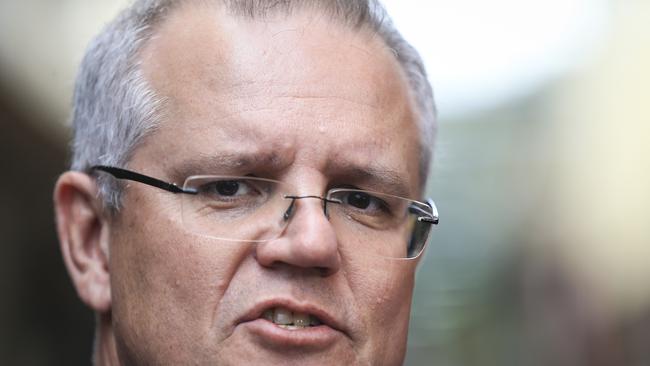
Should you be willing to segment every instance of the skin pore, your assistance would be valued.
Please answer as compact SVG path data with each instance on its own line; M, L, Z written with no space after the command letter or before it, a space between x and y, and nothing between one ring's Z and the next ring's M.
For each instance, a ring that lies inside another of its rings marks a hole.
M301 200L284 233L278 239L258 244L226 242L187 233L180 217L180 196L137 183L126 183L122 209L111 219L94 206L95 257L102 281L74 281L81 295L84 285L101 295L82 298L100 314L99 360L103 364L176 364L399 365L403 361L416 262L358 255L354 244L370 238L342 237L334 231L318 200ZM166 101L163 124L137 148L127 168L180 185L189 174L249 175L280 180L295 187L297 195L323 195L330 188L349 187L380 191L417 199L421 193L418 161L420 154L418 131L406 82L395 57L379 38L364 30L351 30L306 10L287 17L271 15L263 21L234 18L215 6L181 5L161 24L141 55L143 71L151 86ZM278 330L256 318L267 307L284 307L316 314L326 323L322 332ZM90 183L73 174L62 180L82 179L89 198L93 196ZM66 261L70 270L76 254L73 247Z

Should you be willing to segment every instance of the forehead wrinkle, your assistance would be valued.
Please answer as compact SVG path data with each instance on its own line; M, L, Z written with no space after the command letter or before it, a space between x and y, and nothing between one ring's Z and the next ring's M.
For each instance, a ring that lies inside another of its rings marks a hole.
M379 109L378 103L365 102L360 100L356 100L352 98L341 95L334 95L336 94L328 95L320 95L312 94L314 95L296 94L286 94L275 97L278 98L283 98L299 100L317 100L315 101L324 100L337 100L347 102L352 104L365 106L374 109Z

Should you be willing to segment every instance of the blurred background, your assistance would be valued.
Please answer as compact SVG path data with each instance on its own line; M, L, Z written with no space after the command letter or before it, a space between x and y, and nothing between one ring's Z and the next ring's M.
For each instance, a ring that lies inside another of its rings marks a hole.
M423 53L436 94L440 127L429 191L437 203L442 218L419 271L413 309L406 365L467 366L540 365L551 366L650 366L650 95L650 2L643 0L465 0L447 1L385 0L385 4L405 36ZM94 316L77 299L63 266L53 224L51 193L57 175L67 168L69 132L67 122L74 76L87 42L128 2L103 0L0 0L0 238L3 244L0 266L0 365L90 364Z

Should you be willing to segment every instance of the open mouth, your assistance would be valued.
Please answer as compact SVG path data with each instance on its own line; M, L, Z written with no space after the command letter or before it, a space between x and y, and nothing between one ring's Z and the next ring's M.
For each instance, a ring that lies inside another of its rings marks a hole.
M273 349L300 348L304 349L323 350L339 341L344 341L348 334L343 322L317 305L288 299L280 299L276 298L260 302L256 305L236 323L236 328L243 332L247 332L262 345L269 346Z
M318 326L324 323L319 318L312 314L293 311L284 307L279 306L267 309L263 312L262 317L278 326L278 327L289 330L298 330Z

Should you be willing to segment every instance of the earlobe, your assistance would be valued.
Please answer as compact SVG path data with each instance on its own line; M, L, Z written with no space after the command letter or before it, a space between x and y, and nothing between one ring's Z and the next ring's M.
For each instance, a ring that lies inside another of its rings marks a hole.
M89 306L97 312L104 313L109 311L111 302L109 266L108 261L109 223L103 213L101 205L97 197L97 187L94 180L89 176L80 172L69 171L61 175L58 180L54 192L54 204L60 245L66 267L80 298Z

